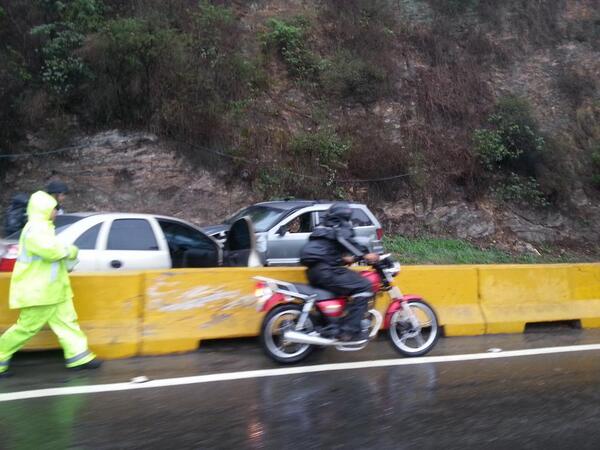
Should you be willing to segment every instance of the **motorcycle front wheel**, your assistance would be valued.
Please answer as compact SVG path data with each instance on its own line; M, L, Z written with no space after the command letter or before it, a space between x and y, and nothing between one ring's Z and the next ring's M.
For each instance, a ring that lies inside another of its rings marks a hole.
M277 307L271 310L265 317L261 330L260 338L263 349L267 356L279 363L289 364L298 362L306 358L314 349L313 345L294 343L286 341L283 336L285 331L295 329L298 320L301 314L301 307L294 304L285 304ZM314 328L310 318L307 318L303 331L308 332L313 331Z
M388 333L393 347L400 353L405 356L421 356L429 352L435 345L439 336L439 329L437 316L432 308L423 300L410 300L407 304L410 309L410 313L401 308L394 312L390 320ZM416 319L418 326L413 325L410 315Z

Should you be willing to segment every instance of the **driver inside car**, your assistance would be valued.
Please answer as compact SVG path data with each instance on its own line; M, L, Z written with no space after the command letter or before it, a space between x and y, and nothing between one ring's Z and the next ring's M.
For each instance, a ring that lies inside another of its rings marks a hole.
M344 342L364 340L368 338L368 332L362 330L361 323L368 308L369 300L375 295L371 282L346 266L362 259L371 265L379 260L378 254L369 253L367 248L357 243L354 239L354 232L350 219L353 211L345 201L332 204L322 224L316 227L309 237L309 241L303 248L300 260L303 265L307 267L307 276L310 284L316 287L330 291L337 295L347 297L346 314L339 329L335 328L326 332Z

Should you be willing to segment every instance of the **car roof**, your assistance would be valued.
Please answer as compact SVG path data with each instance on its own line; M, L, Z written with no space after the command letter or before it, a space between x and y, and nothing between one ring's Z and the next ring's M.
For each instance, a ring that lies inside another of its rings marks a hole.
M326 205L335 203L337 201L331 200L299 200L293 199L291 200L280 200L263 202L257 203L251 206L270 206L278 209L287 210L291 210L313 205L320 204L324 204ZM364 205L360 203L350 202L346 202L351 205L362 206Z

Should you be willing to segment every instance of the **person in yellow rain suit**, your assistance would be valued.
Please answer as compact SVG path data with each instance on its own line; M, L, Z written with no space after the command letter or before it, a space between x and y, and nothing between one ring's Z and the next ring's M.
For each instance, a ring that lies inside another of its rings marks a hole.
M66 264L66 260L74 260L78 252L77 246L61 244L55 234L53 222L56 215L57 202L54 197L41 190L31 196L27 207L28 221L21 234L19 242L19 253L11 279L9 295L9 308L20 309L19 320L0 337L0 375L7 376L10 358L47 323L57 336L63 349L67 368L80 369L100 368L101 363L89 349L86 336L80 329L72 300L73 296Z

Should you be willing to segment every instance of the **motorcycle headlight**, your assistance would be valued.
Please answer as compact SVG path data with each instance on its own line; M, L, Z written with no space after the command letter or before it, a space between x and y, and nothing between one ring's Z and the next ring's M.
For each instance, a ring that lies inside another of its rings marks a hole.
M400 263L395 261L390 265L392 266L389 267L384 269L384 272L392 276L393 277L397 276L401 269Z

